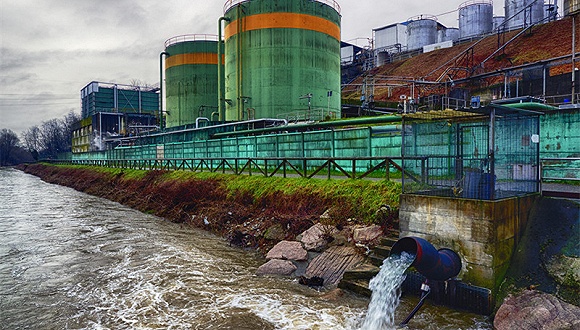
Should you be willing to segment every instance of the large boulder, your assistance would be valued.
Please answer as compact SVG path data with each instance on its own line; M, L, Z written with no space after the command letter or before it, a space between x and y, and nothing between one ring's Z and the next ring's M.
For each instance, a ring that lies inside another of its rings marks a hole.
M360 243L366 244L376 240L383 235L382 228L377 225L359 228L354 229L353 238L355 242Z
M256 272L257 275L269 275L288 276L292 275L297 269L297 268L292 262L288 260L272 259L258 268Z
M270 250L267 255L265 259L279 259L299 261L304 261L308 259L308 252L303 248L301 243L296 241L281 241Z
M308 229L298 236L298 239L303 245L306 250L319 252L323 250L328 244L329 238L338 231L335 227L321 224L322 223L318 223Z
M527 290L518 295L507 297L495 315L494 326L497 330L532 329L547 330L580 329L580 307L569 304L559 300L553 295L532 290Z

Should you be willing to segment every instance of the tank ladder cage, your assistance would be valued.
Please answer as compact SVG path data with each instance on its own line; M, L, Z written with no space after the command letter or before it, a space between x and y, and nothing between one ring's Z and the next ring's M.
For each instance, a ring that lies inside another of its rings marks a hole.
M340 14L341 14L341 8L340 6L336 1L332 0L309 0L312 2L317 2L328 5L329 6L335 10ZM223 12L225 13L230 9L235 6L242 3L252 1L250 0L227 0L225 4L224 3Z
M209 34L187 34L185 35L181 35L170 38L166 40L164 44L166 48L172 45L184 42L197 41L218 41L218 37L217 35Z

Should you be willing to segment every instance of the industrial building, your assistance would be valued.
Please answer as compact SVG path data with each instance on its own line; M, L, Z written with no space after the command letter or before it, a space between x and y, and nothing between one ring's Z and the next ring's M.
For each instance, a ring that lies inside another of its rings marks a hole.
M126 136L135 136L158 128L157 120L159 105L159 99L158 88L152 87L127 85L112 83L97 82L93 81L85 86L81 91L81 121L73 126L72 153L78 153L105 150L104 140Z

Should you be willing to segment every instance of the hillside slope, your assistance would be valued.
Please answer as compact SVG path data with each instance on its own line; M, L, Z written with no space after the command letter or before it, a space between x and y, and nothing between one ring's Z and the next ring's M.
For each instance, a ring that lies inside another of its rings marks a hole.
M531 29L524 32L511 42L503 49L494 54L498 49L499 45L503 45L518 34L521 30L510 31L502 34L492 34L483 39L459 44L451 48L441 49L419 55L408 59L386 64L362 75L343 88L343 99L352 100L359 100L361 93L360 87L366 76L374 78L376 101L396 101L400 95L409 90L410 81L415 81L419 90L417 94L427 95L434 93L441 93L443 86L446 77L456 80L498 71L569 55L572 53L572 17L566 17L561 20L535 26ZM551 63L548 75L553 76L571 72L571 64L565 64ZM503 80L503 77L493 77L482 78L470 83L479 86L488 86ZM576 22L576 34L580 36L580 24ZM420 81L431 83L421 86ZM577 41L576 52L580 51ZM442 83L438 85L432 85L437 81ZM489 57L485 64L481 63Z

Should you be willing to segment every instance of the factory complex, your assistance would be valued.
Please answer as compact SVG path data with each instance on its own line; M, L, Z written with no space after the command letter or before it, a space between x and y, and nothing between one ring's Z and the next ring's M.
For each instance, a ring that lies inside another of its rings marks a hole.
M505 16L493 16L493 3L488 0L467 1L457 8L459 28L442 26L435 16L423 14L373 29L368 47L341 41L341 7L335 0L227 0L222 17L215 17L217 35L185 35L168 38L159 56L159 86L129 86L113 83L91 82L81 90L82 118L73 131L71 162L147 169L160 168L226 170L238 174L254 170L266 176L288 170L303 177L312 177L324 169L353 179L379 173L381 177L401 179L400 235L422 237L459 252L465 264L459 278L483 291L482 309L488 312L522 234L544 180L580 180L580 103L578 55L580 1L505 0Z

